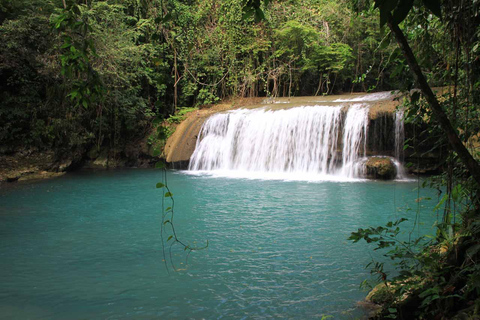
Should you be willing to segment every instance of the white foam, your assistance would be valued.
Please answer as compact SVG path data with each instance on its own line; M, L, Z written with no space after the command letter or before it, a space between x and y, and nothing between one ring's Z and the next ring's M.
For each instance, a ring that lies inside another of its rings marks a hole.
M214 178L228 178L237 179L260 180L269 180L292 181L319 182L329 181L330 182L363 182L368 181L368 179L360 178L351 178L339 175L329 174L313 174L293 172L261 172L238 170L210 170L212 171L200 170L196 171L186 170L188 171L180 171L185 174L197 176L206 176Z
M359 102L374 101L378 101L382 100L391 99L395 96L396 92L393 95L392 92L388 91L389 92L382 92L374 93L358 96L354 98L342 99L337 99L333 101L335 102Z
M337 148L337 142L341 125L341 106L309 106L276 111L261 109L242 109L212 116L204 124L201 130L197 144L189 165L189 170L226 170L268 172L272 173L291 172L317 174L330 174L336 166Z

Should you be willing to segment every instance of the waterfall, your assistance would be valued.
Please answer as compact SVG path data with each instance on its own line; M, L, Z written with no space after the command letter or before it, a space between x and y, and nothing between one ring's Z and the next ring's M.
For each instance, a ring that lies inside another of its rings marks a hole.
M275 111L262 109L241 109L214 115L206 120L200 132L196 147L189 164L189 170L200 171L228 170L233 171L275 173L292 173L310 175L333 175L349 178L360 177L362 172L360 163L366 152L366 141L368 122L368 106L361 104L356 104L349 107L345 113L345 106L307 106Z
M361 175L363 171L363 165L358 162L360 155L365 158L366 154L366 144L368 121L368 107L360 104L356 104L351 106L348 111L344 125L343 142L343 149L342 156L343 154L342 169L342 175L348 177L357 177Z
M403 161L403 149L405 137L404 132L404 110L402 109L397 109L394 115L395 123L395 155L394 153L395 158L401 160L399 161Z
M405 141L404 120L404 109L397 109L394 115L395 125L395 144L394 159L393 161L396 166L397 170L397 179L406 179L406 174L404 168L402 164L404 156L404 149L403 149Z
M250 178L309 180L347 180L372 176L372 164L376 160L368 161L372 157L388 157L397 168L397 179L406 179L406 173L402 166L404 156L403 147L405 138L404 127L404 111L400 109L393 113L372 109L373 114L369 117L370 107L374 101L392 99L392 93L374 93L346 99L339 99L331 101L307 101L304 97L301 101L307 106L287 106L283 108L269 107L250 109L238 109L212 115L204 123L197 137L195 150L190 158L189 169L192 174L210 173L218 176L232 176Z
M274 111L259 109L250 110L246 109L234 110L227 113L214 115L207 120L201 130L197 144L189 165L189 170L229 170L275 172L291 172L327 174L333 171L336 166L337 144L342 113L342 107L315 107L301 107L284 110Z

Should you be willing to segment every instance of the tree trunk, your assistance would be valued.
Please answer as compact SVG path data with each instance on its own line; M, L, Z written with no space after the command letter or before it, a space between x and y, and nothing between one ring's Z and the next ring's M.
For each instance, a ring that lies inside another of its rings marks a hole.
M292 80L292 70L290 65L289 68L289 82L288 97L291 97Z
M446 134L450 145L457 154L462 162L478 184L480 186L480 165L473 157L462 142L453 127L446 114L440 105L435 95L428 84L403 33L399 27L394 21L392 15L388 13L387 23L404 55L410 68L412 71L417 82L421 89L422 93L432 109L434 117L442 129Z
M323 79L323 73L320 72L320 76L317 90L315 94L315 96L318 96L318 94L320 91L322 87Z

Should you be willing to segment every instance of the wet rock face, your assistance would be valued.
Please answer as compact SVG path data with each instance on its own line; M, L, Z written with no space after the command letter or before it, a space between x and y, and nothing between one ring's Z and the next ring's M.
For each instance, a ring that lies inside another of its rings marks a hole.
M390 180L395 178L397 174L397 170L395 165L391 159L387 157L370 157L365 164L365 169L367 178L374 179Z
M390 112L377 112L373 119L370 114L367 136L367 153L371 155L394 155L395 137L395 132L394 113Z

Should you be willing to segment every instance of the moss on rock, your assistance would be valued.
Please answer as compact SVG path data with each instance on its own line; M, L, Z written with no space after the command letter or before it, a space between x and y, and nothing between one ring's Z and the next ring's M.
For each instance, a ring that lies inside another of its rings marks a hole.
M368 178L388 180L394 179L397 175L397 171L396 167L391 158L385 157L370 157L365 164L366 170L366 174Z
M368 302L380 305L382 305L386 303L391 303L393 299L394 295L394 293L392 287L387 284L383 283L379 283L381 284L376 285L369 293L365 299Z

